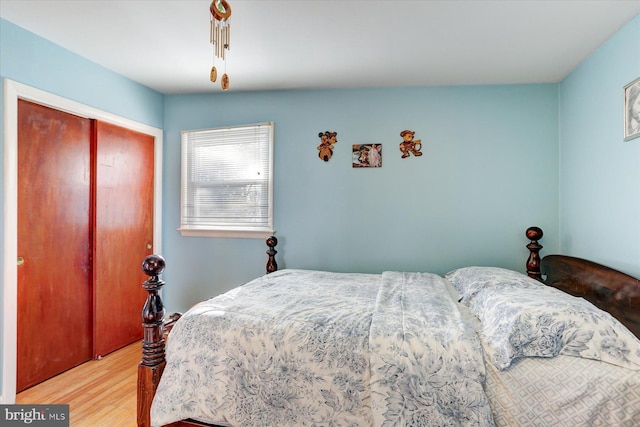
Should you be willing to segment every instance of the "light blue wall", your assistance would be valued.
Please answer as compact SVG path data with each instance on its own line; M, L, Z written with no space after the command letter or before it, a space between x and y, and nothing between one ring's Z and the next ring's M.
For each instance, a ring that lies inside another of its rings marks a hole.
M159 128L163 128L163 95L128 79L80 56L31 33L5 20L0 19L0 77L7 78L122 117Z
M534 85L296 91L169 96L165 102L164 252L168 262L166 300L172 309L184 310L194 303L264 273L266 247L263 240L182 238L177 231L179 215L180 130L270 121L275 121L275 229L280 241L278 259L280 267L322 269L338 271L378 272L388 269L442 273L462 265L499 265L523 271L527 253L524 232L529 225L539 225L546 231L545 250L557 249L558 129L557 84ZM379 169L354 169L351 165L351 145L365 143L383 144L383 167ZM398 146L403 129L412 129L423 143L423 157L401 159ZM333 158L327 164L317 158L318 133L326 130L339 132Z
M31 33L5 20L0 19L0 79L7 78L122 117L159 128L163 128L163 95L123 77ZM4 207L0 211L0 237L4 242L4 208L5 203L4 186L4 119L0 119L0 204ZM4 256L0 256L0 277L4 277ZM0 105L0 118L4 118L4 101ZM4 99L4 88L0 83L0 99ZM4 291L2 282L0 286L0 301ZM2 340L0 336L0 358L2 353Z
M631 22L613 36L565 79L560 83L560 209L561 251L566 254L590 259L616 268L638 277L640 273L640 138L623 142L623 86L640 76L640 16L636 16Z

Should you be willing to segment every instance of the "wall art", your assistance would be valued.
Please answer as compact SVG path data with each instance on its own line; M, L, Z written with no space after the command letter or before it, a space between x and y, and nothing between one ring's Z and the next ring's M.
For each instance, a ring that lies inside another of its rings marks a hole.
M354 168L374 168L382 166L382 144L353 144L353 158L352 163Z
M318 151L318 157L326 162L332 157L334 145L337 141L337 132L325 131L324 133L320 132L318 135L320 139L320 145L317 146Z
M640 137L640 77L624 87L624 139L625 141Z
M421 148L422 148L421 140L414 140L415 132L410 130L403 130L399 135L404 139L399 145L400 150L402 154L401 158L405 158L409 157L411 153L417 157L422 156Z

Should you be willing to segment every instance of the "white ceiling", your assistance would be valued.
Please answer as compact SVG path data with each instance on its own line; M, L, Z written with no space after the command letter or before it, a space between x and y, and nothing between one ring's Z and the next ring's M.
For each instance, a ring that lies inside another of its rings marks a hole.
M560 81L605 41L640 12L640 0L556 0L394 1L353 0L331 1L303 0L228 0L231 7L231 48L226 65L232 91L390 86L542 83ZM209 40L209 0L0 0L0 16L30 31L116 72L165 94L221 92L219 81L211 84L208 77L214 58ZM217 68L224 71L225 64L216 59Z

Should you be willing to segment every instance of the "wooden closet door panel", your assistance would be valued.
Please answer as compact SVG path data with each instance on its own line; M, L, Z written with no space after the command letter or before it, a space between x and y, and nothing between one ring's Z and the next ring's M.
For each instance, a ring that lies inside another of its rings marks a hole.
M141 271L142 259L153 252L154 140L152 136L125 129L108 123L96 122L97 157L96 174L95 256L94 281L95 302L94 309L94 356L103 355L142 338L141 310L146 298L141 285L146 278Z
M25 260L18 268L17 361L17 388L18 392L90 359L92 347L92 313L90 223L90 152L91 124L89 120L19 99L18 104L18 256Z

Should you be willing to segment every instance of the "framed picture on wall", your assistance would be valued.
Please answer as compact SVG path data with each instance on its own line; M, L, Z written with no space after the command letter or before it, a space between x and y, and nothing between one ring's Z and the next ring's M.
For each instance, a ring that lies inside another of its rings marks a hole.
M354 144L352 147L352 166L355 168L373 168L382 167L382 144Z
M624 139L625 141L640 137L640 77L625 86L624 89Z

